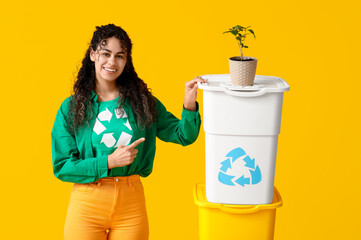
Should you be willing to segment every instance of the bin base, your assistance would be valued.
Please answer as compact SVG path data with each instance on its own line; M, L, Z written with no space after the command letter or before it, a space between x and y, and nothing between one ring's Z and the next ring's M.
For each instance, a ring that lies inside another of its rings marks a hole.
M229 205L213 203L208 202L206 198L205 188L204 184L197 184L194 189L194 200L199 209L199 234L200 240L214 240L233 239L256 240L273 240L275 225L276 208L282 206L282 200L280 195L276 188L274 188L273 200L271 204L257 205Z

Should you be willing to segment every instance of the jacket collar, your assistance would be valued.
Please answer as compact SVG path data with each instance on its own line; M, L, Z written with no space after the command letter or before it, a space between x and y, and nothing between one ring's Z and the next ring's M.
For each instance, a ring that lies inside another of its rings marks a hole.
M91 99L93 102L97 102L97 98L98 98L97 94L92 90L90 91L92 91L92 95Z

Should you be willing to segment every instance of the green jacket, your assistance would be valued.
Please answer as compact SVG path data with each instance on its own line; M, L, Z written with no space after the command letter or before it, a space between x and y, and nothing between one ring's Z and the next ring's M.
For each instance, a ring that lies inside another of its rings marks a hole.
M52 152L53 171L56 177L65 182L84 183L90 183L104 177L121 176L127 176L135 174L145 177L149 175L152 171L156 147L156 137L166 142L171 142L180 144L184 146L191 144L197 139L199 133L201 121L200 115L198 109L198 102L196 111L189 111L183 108L181 121L172 114L168 112L162 103L157 99L156 108L158 112L158 120L151 127L140 130L137 125L135 117L128 101L124 101L123 108L128 116L129 122L134 132L133 137L129 143L143 137L147 140L137 146L138 151L137 156L132 164L122 167L114 168L108 172L108 155L100 156L95 156L92 149L91 136L98 111L97 95L92 90L92 105L93 117L89 122L89 126L85 124L76 131L75 136L69 133L66 127L68 122L66 122L69 106L68 106L71 96L65 99L61 105L57 113L51 134Z

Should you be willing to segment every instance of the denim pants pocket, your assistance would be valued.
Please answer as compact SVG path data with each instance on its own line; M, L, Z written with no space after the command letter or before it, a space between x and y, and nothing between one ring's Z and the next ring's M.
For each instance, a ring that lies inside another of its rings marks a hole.
M139 193L144 193L144 190L142 182L139 180L140 181L133 182L132 185L134 190Z

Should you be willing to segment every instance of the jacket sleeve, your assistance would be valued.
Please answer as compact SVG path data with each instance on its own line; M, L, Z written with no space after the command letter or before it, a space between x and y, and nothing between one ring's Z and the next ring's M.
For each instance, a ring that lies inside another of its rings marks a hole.
M181 121L171 113L167 111L164 105L156 98L157 103L156 108L158 112L157 129L157 137L162 140L166 142L171 142L180 144L184 146L191 144L196 141L199 133L201 121L200 115L199 113L198 102L196 102L197 111L188 111L183 107L182 115Z
M62 104L57 113L51 134L52 155L53 171L55 176L61 180L66 182L83 183L87 183L95 181L100 178L107 177L108 171L107 160L109 156L104 156L80 159L79 155L79 151L77 146L75 137L68 131L66 117L67 119L69 98L67 98Z

